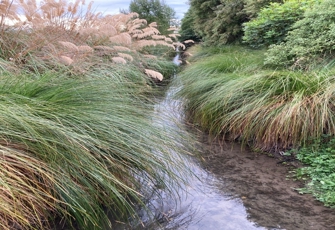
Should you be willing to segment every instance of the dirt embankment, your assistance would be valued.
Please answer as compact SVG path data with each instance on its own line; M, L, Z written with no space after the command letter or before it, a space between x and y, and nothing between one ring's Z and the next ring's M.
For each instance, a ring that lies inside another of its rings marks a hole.
M221 183L217 186L224 192L234 194L242 199L251 220L264 227L271 229L285 229L290 230L299 229L324 230L335 229L335 209L324 207L322 203L315 200L311 195L307 194L301 195L293 188L303 187L303 182L287 178L289 171L296 167L299 167L299 163L290 161L285 165L281 164L282 160L277 156L269 156L263 153L258 153L250 151L246 149L242 150L240 145L229 143L220 143L216 141L209 141L207 136L203 136L201 141L203 145L203 156L204 160L203 165L206 169L216 175Z

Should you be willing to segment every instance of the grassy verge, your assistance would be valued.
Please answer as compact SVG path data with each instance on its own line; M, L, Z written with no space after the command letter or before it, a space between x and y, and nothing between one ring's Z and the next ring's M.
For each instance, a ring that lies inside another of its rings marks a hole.
M179 76L183 86L177 94L185 99L185 107L193 123L200 126L212 135L237 140L254 148L269 151L278 151L292 149L299 149L296 156L300 161L308 166L297 171L299 177L309 178L310 182L299 192L308 192L329 206L334 206L334 188L335 184L334 167L334 140L330 138L323 139L324 135L332 137L335 135L335 85L334 70L330 65L321 67L308 71L295 71L283 69L271 69L263 65L263 50L252 50L237 45L203 50L199 47L189 50L195 54L189 59L190 63ZM315 144L313 140L322 140Z

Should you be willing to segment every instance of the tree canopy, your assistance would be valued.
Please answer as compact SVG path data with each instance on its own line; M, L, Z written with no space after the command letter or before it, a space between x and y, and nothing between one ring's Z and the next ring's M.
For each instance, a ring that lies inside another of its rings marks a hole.
M257 16L259 10L272 2L281 2L284 0L189 0L190 7L189 10L185 17L187 16L187 20L183 20L181 34L190 34L190 29L192 29L197 37L201 37L205 44L210 45L217 45L231 43L236 41L240 41L243 35L242 24ZM188 25L183 25L185 23Z
M159 31L163 34L167 34L168 32L167 30L170 26L170 20L174 18L175 16L175 11L163 1L159 0L132 0L129 7L129 11L138 13L140 18L147 20L148 23L157 22Z

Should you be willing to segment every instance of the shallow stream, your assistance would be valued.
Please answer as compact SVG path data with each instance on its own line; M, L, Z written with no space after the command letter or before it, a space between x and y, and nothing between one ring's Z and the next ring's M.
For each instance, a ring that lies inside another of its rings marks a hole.
M172 196L162 189L159 195L149 198L148 204L151 214L139 209L139 214L142 219L142 223L135 223L131 226L120 225L117 229L144 229L213 230L284 229L313 229L322 230L335 229L335 210L324 207L322 204L309 195L301 195L294 189L302 186L301 182L286 178L290 169L295 167L294 162L290 165L279 164L278 160L262 154L243 149L238 144L215 142L199 131L192 131L184 122L184 118L180 99L174 99L175 87L171 86L167 91L165 97L157 103L156 108L158 122L172 130L185 133L185 135L196 135L201 144L197 148L200 153L202 160L195 157L185 156L184 160L189 162L190 169L196 176L187 178L188 184L177 189Z

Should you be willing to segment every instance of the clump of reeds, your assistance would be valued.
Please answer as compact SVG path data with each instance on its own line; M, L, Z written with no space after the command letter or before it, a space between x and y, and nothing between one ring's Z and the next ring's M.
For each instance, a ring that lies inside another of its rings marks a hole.
M53 217L60 216L70 227L73 223L81 229L99 229L110 224L104 209L110 210L115 219L125 219L128 214L133 214L134 202L141 202L141 186L139 182L150 185L158 184L162 186L169 186L167 174L176 179L176 175L169 170L169 163L176 164L168 150L174 148L169 136L157 126L152 125L149 114L152 109L149 103L144 103L146 98L138 94L137 90L121 79L117 81L109 78L69 79L51 73L35 78L21 76L8 78L4 76L0 81L0 118L0 179L1 183L0 198L0 225L2 229L28 229L32 228L43 229L55 223Z
M180 75L184 86L178 94L187 99L186 107L194 121L215 135L225 135L230 138L239 140L264 150L277 150L300 146L306 143L311 139L318 138L323 134L335 135L334 97L335 83L333 74L322 70L311 72L306 72L279 70L270 70L262 69L262 59L257 57L262 57L262 51L241 51L239 47L235 52L213 55L203 61L195 62Z

